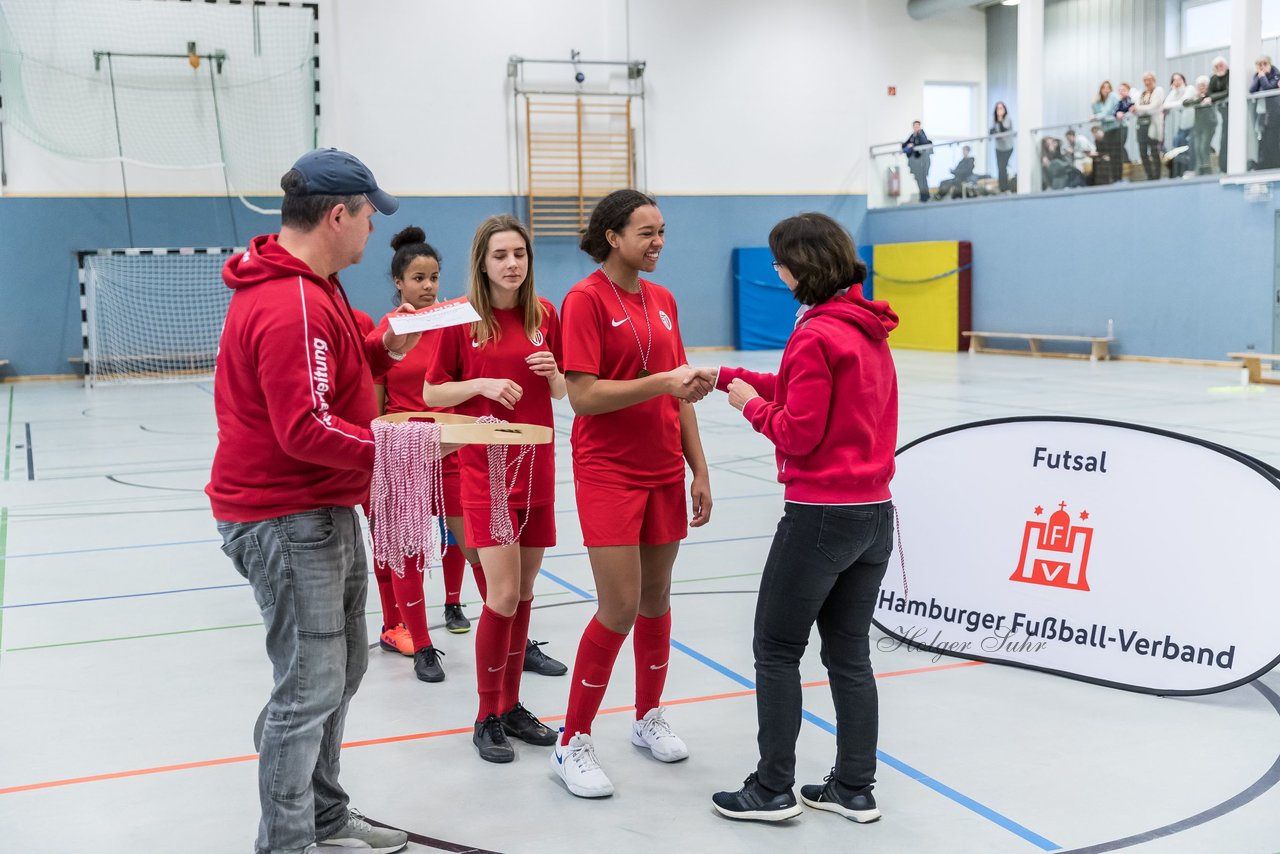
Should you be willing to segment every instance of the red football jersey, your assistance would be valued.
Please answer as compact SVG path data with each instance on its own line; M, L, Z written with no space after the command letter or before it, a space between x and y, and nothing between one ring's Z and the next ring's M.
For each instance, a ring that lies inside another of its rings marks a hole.
M550 351L562 367L562 357L559 320L552 303L539 298L545 313L540 327L531 337L524 334L522 309L495 309L493 313L500 333L497 339L480 344L471 335L471 323L438 330L433 342L432 356L426 369L426 381L434 385L480 378L510 378L521 387L523 394L513 411L479 394L455 406L456 413L478 417L491 416L507 421L554 427L552 402L548 380L532 371L525 359L535 351ZM521 467L509 497L511 507L548 504L554 502L554 443L533 448L532 500L528 502L529 472L527 460ZM462 505L473 507L490 506L490 490L487 445L464 446L458 453L462 469ZM508 469L519 454L519 446L508 446Z
M573 287L564 299L564 370L592 374L603 380L632 380L646 367L650 374L668 371L687 363L673 295L663 287L641 279L642 293L631 294L611 284L599 269ZM605 485L657 486L684 481L685 464L680 440L679 399L664 395L611 413L575 417L572 433L574 471L576 479Z

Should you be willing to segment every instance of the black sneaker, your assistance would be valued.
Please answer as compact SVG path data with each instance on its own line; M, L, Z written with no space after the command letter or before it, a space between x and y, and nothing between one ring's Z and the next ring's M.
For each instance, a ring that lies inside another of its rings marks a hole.
M834 812L858 823L868 823L878 820L881 816L869 786L854 790L844 786L835 780L834 770L826 777L823 784L805 785L801 787L801 797L804 803L813 808Z
M444 608L444 614L446 629L451 633L459 634L468 633L471 629L471 622L464 613L460 604L446 604Z
M414 654L414 669L418 679L425 682L437 683L445 680L445 673L439 660L444 654L433 646L428 646L418 650Z
M775 792L764 787L758 781L757 774L754 772L746 778L742 789L735 792L719 792L713 795L714 808L722 815L734 819L764 821L772 822L785 820L798 816L802 811L792 791Z
M569 670L565 664L544 654L539 647L546 642L528 640L522 670L546 676L562 676Z
M473 742L481 758L486 761L496 763L508 763L513 761L515 756L514 749L506 736L502 723L496 715L490 714L482 721L475 723Z
M539 719L525 708L522 703L518 702L500 718L502 726L507 735L532 745L543 746L553 745L557 739L557 733L543 724Z

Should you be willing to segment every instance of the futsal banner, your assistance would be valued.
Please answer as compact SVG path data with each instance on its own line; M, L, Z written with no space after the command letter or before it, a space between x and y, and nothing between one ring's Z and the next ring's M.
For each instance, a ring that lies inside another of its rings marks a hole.
M1064 418L1021 418L962 425L915 441L899 451L893 487L901 534L878 598L874 621L888 636L880 644L1028 667L1119 688L1166 695L1207 693L1235 687L1269 670L1280 657L1280 570L1280 480L1272 468L1237 452L1177 434L1113 422Z

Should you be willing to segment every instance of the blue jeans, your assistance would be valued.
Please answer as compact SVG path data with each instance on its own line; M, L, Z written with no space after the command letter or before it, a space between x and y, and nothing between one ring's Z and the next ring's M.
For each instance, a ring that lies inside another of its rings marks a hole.
M340 748L347 709L367 667L368 641L364 615L367 590L367 568L363 538L354 508L332 507L251 523L218 522L224 551L240 574L249 581L266 629L266 651L273 666L274 687L253 735L259 755L259 790L262 813L256 844L256 852L295 851L333 835L346 824L348 798L338 782Z
M864 505L810 505L787 502L763 571L756 610L754 643L760 758L757 769L759 782L770 790L783 791L795 784L796 744L803 704L799 666L815 621L822 641L821 659L828 672L835 707L837 731L836 780L852 790L874 783L878 729L878 696L870 660L869 631L876 600L891 550L894 527L892 502Z

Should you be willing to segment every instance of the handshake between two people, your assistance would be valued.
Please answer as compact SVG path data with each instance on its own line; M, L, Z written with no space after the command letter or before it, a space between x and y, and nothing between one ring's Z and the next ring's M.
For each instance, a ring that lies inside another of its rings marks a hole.
M667 372L668 393L685 402L696 403L714 391L719 369L706 367L696 368L686 364Z
M695 368L687 364L668 372L674 387L669 393L681 400L692 403L698 402L714 390L718 376L718 369L705 367ZM742 410L748 400L759 395L751 385L740 379L734 378L727 387L728 401L735 409Z

